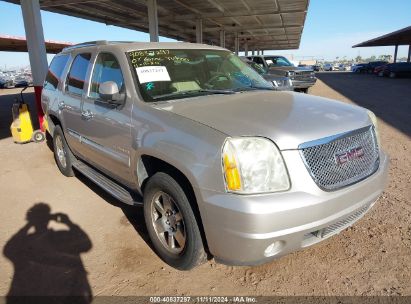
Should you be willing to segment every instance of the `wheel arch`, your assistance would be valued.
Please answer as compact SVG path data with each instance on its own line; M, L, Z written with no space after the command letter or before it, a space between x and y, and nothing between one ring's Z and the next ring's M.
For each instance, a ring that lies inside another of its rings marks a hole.
M139 184L141 192L144 193L144 189L150 177L154 175L155 173L160 172L166 173L176 180L178 184L182 187L187 196L199 227L204 247L208 255L210 256L206 235L198 203L198 196L192 183L186 175L190 175L183 168L182 170L162 159L148 154L141 154L137 166L137 175L139 180Z

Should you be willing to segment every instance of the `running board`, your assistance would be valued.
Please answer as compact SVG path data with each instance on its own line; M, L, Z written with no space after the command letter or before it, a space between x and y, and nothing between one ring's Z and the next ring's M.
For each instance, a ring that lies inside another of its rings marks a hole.
M90 166L80 160L76 160L73 164L73 167L93 182L107 192L122 202L129 205L136 206L141 206L143 205L142 201L139 201L134 198L131 192L122 186L107 177Z

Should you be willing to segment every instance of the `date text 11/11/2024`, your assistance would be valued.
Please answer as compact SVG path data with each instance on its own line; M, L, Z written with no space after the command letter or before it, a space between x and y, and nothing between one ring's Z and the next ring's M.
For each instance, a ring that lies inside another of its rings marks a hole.
M256 297L240 296L234 296L230 297L224 296L198 296L194 297L186 296L155 296L149 298L150 303L256 303L257 301Z

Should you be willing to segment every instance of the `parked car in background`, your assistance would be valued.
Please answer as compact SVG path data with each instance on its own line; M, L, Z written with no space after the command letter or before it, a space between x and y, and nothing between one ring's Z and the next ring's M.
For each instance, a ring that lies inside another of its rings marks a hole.
M258 73L262 76L264 77L264 79L270 82L274 85L274 89L278 91L293 91L294 89L292 84L292 80L288 77L284 76L279 76L274 74L270 74L266 72L268 71L260 65L252 61L245 57L241 57L241 59L245 62Z
M374 69L377 67L382 66L388 64L388 62L386 61L370 61L365 67L365 72L369 74L370 74L374 73Z
M381 77L385 76L384 75L383 71L386 66L386 65L387 64L375 67L373 73L378 76Z
M349 71L351 68L349 65L343 64L339 64L338 69L340 71Z
M388 64L383 67L382 72L383 76L387 76L391 78L402 77L411 77L411 63L403 62L399 62L401 63L394 63Z
M323 66L321 64L317 64L312 67L314 71L322 71L323 70Z
M293 86L295 91L305 92L306 93L310 87L314 85L316 81L315 72L311 69L295 67L288 59L283 56L271 55L259 55L257 56L248 56L247 58L258 64L266 70L268 74L271 74L284 77L289 77L292 81Z
M366 69L367 63L359 63L361 64L357 64L353 66L352 65L351 71L354 73L362 73L366 72Z
M333 64L327 63L323 65L324 72L325 71L333 71Z
M379 142L377 120L373 113L361 107L311 95L273 91L273 86L230 51L219 47L192 43L129 43L98 41L68 47L54 57L44 83L41 102L53 144L56 164L63 175L74 176L75 169L124 203L142 207L147 233L156 252L168 265L183 270L191 269L207 261L213 255L216 261L232 265L249 265L262 264L289 253L323 241L352 225L371 209L384 189L387 177L389 161Z
M2 77L4 78L0 78L0 88L4 89L5 88L12 88L14 85L14 83L12 79L7 77Z

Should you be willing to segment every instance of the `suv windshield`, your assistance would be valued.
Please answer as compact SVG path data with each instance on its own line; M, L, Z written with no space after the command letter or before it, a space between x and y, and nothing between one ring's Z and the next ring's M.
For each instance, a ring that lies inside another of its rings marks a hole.
M260 89L269 90L273 89L272 84L264 80L261 76L238 57L228 51L218 50L190 49L155 49L153 50L141 50L128 52L129 61L137 77L137 84L145 101L156 101L189 97L204 95L219 94L232 94L236 92Z
M264 58L269 68L270 67L289 66L293 66L293 64L292 63L288 61L288 59L282 56L265 56Z

